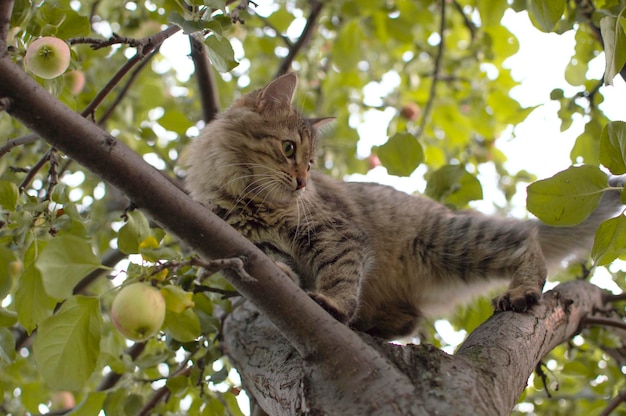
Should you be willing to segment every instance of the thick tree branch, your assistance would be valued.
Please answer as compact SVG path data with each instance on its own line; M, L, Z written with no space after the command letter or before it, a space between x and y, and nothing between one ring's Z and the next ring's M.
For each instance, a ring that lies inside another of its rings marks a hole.
M396 409L417 409L418 405L413 402L414 390L403 374L391 367L386 359L362 342L360 338L346 327L333 319L301 290L270 260L256 247L206 208L191 199L139 156L122 143L57 100L5 56L0 61L0 97L10 101L9 113L46 140L94 173L124 192L136 205L206 259L239 257L245 259L245 269L255 280L245 280L233 273L226 273L230 283L260 309L295 347L299 354L310 362L330 362L332 366L317 374L318 377L333 377L340 380L334 396L360 403L359 408L365 415L377 408L385 410L390 414L399 413ZM377 398L376 376L381 374L396 387L394 401L382 402ZM359 391L349 389L353 382L361 383ZM363 363L355 368L354 362Z
M584 317L603 307L602 290L584 281L572 281L561 285L546 294L542 302L527 313L502 312L496 314L473 332L452 357L431 346L400 346L377 341L364 336L403 373L407 374L415 388L414 400L422 405L426 414L459 414L460 409L465 414L509 414L540 359L548 352L577 333ZM236 309L225 321L225 350L239 370L247 390L252 393L266 411L271 414L297 414L305 405L312 414L342 414L342 410L350 412L349 404L343 409L341 400L327 399L327 383L334 385L332 377L324 383L316 383L312 378L326 362L304 362L295 356L292 348L264 318L248 304ZM378 397L393 396L395 387L380 374ZM355 357L354 366L362 365Z

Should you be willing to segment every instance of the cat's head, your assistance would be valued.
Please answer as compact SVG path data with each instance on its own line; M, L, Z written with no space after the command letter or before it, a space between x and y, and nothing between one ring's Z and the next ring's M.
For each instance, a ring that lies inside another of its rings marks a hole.
M290 204L304 193L310 182L310 169L315 157L316 129L331 119L307 119L291 106L298 78L293 74L287 74L276 79L264 87L243 96L234 102L232 106L204 129L201 135L191 147L188 159L187 185L193 197L203 202L235 201L245 204L251 200L259 204L282 206Z

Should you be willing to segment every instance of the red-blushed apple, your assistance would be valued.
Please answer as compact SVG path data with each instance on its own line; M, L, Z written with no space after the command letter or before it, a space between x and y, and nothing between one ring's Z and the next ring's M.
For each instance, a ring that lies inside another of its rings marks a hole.
M34 74L45 79L51 79L57 77L65 72L69 66L70 60L70 49L68 44L63 40L50 36L40 38L31 43L26 52L25 57L25 66Z
M411 121L415 121L419 117L420 113L421 112L419 107L416 103L410 102L409 102L402 107L401 112L401 116L406 119Z
M85 85L86 81L85 75L82 71L78 70L72 70L65 73L64 77L66 84L72 95L78 95L83 89Z
M118 331L128 339L136 341L144 341L157 333L161 327L165 318L166 306L165 301L161 293L158 289L147 283L140 282L131 284L122 288L113 301L111 308L111 318L114 325Z

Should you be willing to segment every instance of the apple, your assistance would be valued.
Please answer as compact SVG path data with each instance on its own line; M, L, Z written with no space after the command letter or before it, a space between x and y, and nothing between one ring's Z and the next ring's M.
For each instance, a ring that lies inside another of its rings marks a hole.
M161 327L165 318L166 306L165 301L161 293L158 289L147 283L140 282L127 285L118 293L113 302L111 308L111 318L114 325L118 331L128 339L136 341L144 341L157 333Z
M73 95L78 95L83 89L85 85L86 81L85 75L82 71L78 70L72 70L67 72L64 76L65 81L68 88Z
M420 114L420 109L419 107L416 103L410 102L406 104L405 104L401 110L401 113L402 117L408 120L413 121L417 120Z
M46 79L51 79L57 77L66 71L70 62L70 49L68 44L63 40L53 37L42 37L31 43L26 52L25 59L25 63L27 67L31 72L40 77Z

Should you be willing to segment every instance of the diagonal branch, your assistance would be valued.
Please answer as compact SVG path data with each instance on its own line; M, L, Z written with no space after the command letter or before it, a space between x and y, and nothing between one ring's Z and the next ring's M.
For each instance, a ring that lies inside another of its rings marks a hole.
M195 69L195 76L198 84L203 112L203 119L207 124L214 119L219 111L219 99L217 93L217 88L211 66L206 49L203 42L198 38L196 34L191 34L189 37L191 49L191 56Z
M322 1L316 0L311 1L312 8L304 28L296 43L291 46L288 54L284 59L275 75L276 78L288 72L296 56L299 52L308 42L317 24L323 5Z
M441 0L440 9L440 25L439 29L440 41L435 59L432 82L430 88L429 97L423 112L421 123L417 135L421 136L425 130L426 126L430 119L430 115L436 98L436 89L441 77L441 70L442 62L445 46L445 33L444 33L446 25L446 6L447 0Z

